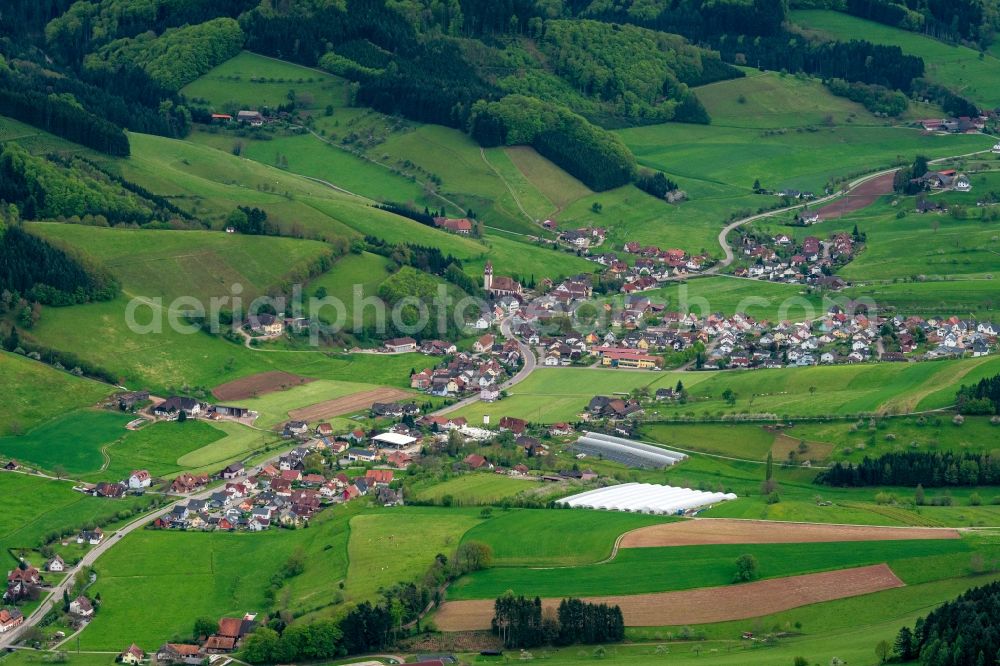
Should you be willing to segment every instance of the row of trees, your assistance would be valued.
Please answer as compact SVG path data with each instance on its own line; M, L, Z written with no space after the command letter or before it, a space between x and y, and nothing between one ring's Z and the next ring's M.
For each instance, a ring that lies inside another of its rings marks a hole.
M957 393L957 407L959 412L963 414L973 414L1000 415L1000 374L985 378L970 386L962 385Z
M833 486L914 486L921 485L927 487L991 485L1000 483L1000 459L988 454L965 452L935 452L907 451L886 453L876 457L865 457L857 464L837 462L817 476L816 482Z
M494 601L494 615L491 624L493 630L507 648L530 648L548 644L569 645L576 643L604 643L624 640L624 621L620 607L586 602L575 598L562 599L556 613L544 610L539 597L532 599L508 593Z
M899 116L908 109L908 101L907 96L898 91L889 89L884 86L859 82L850 83L842 79L832 79L826 82L827 88L834 94L862 104L865 108L874 113L879 113L891 116Z
M900 629L895 642L894 656L901 661L918 661L927 666L995 666L1000 663L1000 582L994 582L973 588L937 608L926 617L917 620L913 629L905 626Z

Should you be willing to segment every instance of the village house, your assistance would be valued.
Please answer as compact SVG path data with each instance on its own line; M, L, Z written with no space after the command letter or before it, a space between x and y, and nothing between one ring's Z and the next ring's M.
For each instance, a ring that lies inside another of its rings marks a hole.
M147 470L134 470L128 478L128 487L131 489L141 489L148 488L151 484L151 476Z
M121 652L118 659L119 663L126 664L130 666L138 666L145 658L145 654L134 642L130 646Z
M462 235L468 235L472 232L473 226L472 222L466 218L460 218L456 219L440 217L433 217L434 225L450 232Z
M45 567L46 571L53 572L62 572L66 570L66 566L64 560L57 554L47 561Z
M156 416L165 418L176 419L180 412L184 412L187 417L196 416L202 412L202 405L196 400L192 398L177 396L172 396L155 406L152 413Z
M20 610L13 608L9 609L5 608L0 610L0 634L5 633L14 629L21 625L24 621L24 617Z
M93 616L94 610L92 603L87 597L81 595L70 602L69 607L69 613L82 618L88 618Z
M269 313L257 313L248 316L247 321L250 331L258 335L269 337L280 336L284 330L284 321L282 317L278 317Z

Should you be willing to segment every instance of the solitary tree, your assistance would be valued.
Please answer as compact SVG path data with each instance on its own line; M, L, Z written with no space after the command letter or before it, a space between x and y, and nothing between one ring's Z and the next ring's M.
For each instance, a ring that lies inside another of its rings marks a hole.
M738 557L736 561L736 570L734 582L748 582L753 580L757 577L758 569L758 563L755 557L751 554L743 554Z
M886 663L891 652L890 645L885 639L879 641L875 648L875 653L881 663Z

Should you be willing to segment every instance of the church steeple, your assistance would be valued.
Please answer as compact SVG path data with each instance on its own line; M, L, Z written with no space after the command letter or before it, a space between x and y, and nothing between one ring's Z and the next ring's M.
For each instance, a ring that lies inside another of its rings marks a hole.
M487 261L484 268L484 290L488 291L492 288L493 280L493 269L491 261Z

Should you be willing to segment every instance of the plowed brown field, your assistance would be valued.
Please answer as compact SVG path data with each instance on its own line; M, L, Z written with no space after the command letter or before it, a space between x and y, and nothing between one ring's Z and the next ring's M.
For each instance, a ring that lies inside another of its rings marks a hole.
M312 379L281 371L270 371L252 375L219 385L212 390L213 395L218 399L224 401L240 400L258 396L314 381Z
M864 208L868 206L880 197L893 191L894 173L887 173L863 183L847 195L840 198L814 211L823 220L833 219Z
M697 624L744 619L775 613L810 604L871 593L904 585L885 564L760 581L730 586L640 595L591 597L585 601L620 605L627 626L659 626ZM494 605L493 600L445 601L433 620L441 631L466 631L490 628ZM543 599L543 607L556 609L560 599Z
M368 408L375 402L392 402L415 397L414 393L392 388L379 388L325 401L302 408L289 411L289 415L292 420L298 420L310 422L360 411Z
M620 539L619 548L733 544L802 543L857 541L925 539L956 539L961 537L958 530L909 527L885 527L791 523L767 521L714 519L698 519L647 526L627 533Z

